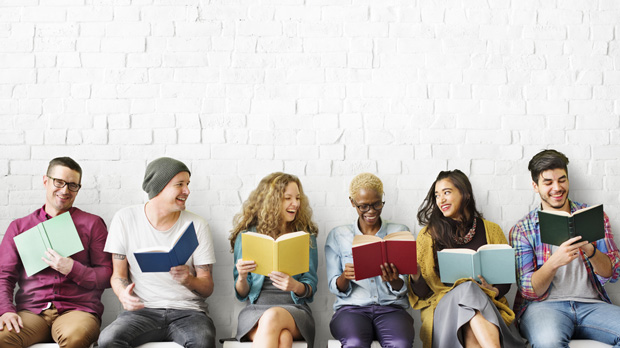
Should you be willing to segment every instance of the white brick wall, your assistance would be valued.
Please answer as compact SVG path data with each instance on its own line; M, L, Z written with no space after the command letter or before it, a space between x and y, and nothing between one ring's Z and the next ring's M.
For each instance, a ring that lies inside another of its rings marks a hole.
M377 172L386 184L387 204L383 217L407 224L418 232L415 214L438 170L460 168L470 175L481 210L506 231L537 202L526 169L528 159L541 148L554 147L571 157L572 198L590 203L604 203L614 229L620 232L620 98L620 8L616 1L478 1L392 0L226 1L194 0L170 1L0 0L0 232L5 230L10 221L42 205L44 197L40 181L48 159L65 154L73 157L85 167L84 186L76 204L103 217L108 223L118 208L145 200L140 184L146 163L159 156L173 156L185 161L194 170L189 208L210 220L218 250L215 272L216 290L211 299L219 337L229 336L235 318L227 312L232 284L232 262L227 239L233 215L261 177L279 169L301 177L320 226L320 255L329 229L356 217L346 200L349 180L360 171ZM333 296L328 293L322 267L320 289L312 308L318 321L317 346L326 346ZM119 305L108 291L105 324L112 320ZM612 297L620 301L620 288L610 285ZM414 314L419 331L419 314Z

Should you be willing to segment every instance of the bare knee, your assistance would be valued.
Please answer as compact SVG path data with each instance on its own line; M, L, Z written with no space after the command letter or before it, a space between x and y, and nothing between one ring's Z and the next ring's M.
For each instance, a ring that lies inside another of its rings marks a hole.
M467 348L474 348L481 347L471 327L470 323L466 323L461 329L464 341L464 346Z
M272 307L264 312L260 318L258 322L258 331L281 331L283 327L283 323L286 315L290 315L285 309L278 307Z
M278 345L279 348L288 348L292 347L294 339L292 333L288 330L287 329L283 329L280 333Z

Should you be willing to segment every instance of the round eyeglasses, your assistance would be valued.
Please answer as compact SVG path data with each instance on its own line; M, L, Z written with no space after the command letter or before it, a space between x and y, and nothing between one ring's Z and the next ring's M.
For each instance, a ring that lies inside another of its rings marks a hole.
M385 203L384 201L380 201L370 204L362 204L358 205L355 201L351 199L352 203L362 212L368 212L371 208L371 207L376 211L378 211L382 209Z

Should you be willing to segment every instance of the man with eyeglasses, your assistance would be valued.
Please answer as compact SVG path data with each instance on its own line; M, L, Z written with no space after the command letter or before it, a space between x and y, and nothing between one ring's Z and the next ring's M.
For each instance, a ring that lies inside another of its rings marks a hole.
M112 269L111 256L103 251L107 235L106 225L100 217L85 212L72 206L81 186L82 168L70 157L59 157L50 161L47 172L43 177L43 182L46 192L45 204L31 214L11 222L0 245L0 347L26 347L41 342L57 342L61 347L74 348L88 347L98 339L103 307L100 294L108 287ZM63 257L50 248L43 259L50 267L32 276L27 277L13 239L15 236L32 228L38 224L66 212L69 212L85 249L69 257ZM19 286L13 304L13 295L16 282Z

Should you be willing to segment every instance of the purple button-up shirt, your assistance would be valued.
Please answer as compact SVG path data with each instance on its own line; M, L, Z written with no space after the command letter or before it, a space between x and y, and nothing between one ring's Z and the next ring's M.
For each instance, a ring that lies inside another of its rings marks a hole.
M103 312L103 305L101 301L101 295L104 289L109 287L112 270L111 255L103 251L107 235L107 229L103 220L97 216L72 207L69 211L85 249L71 256L74 261L72 269L66 276L49 267L29 277L26 274L13 239L17 235L52 217L45 213L44 206L27 216L13 221L9 226L0 245L0 314L25 310L38 314L53 304L60 313L71 310L77 310L92 313L100 317ZM20 286L15 298L16 306L13 302L13 295L16 282Z

